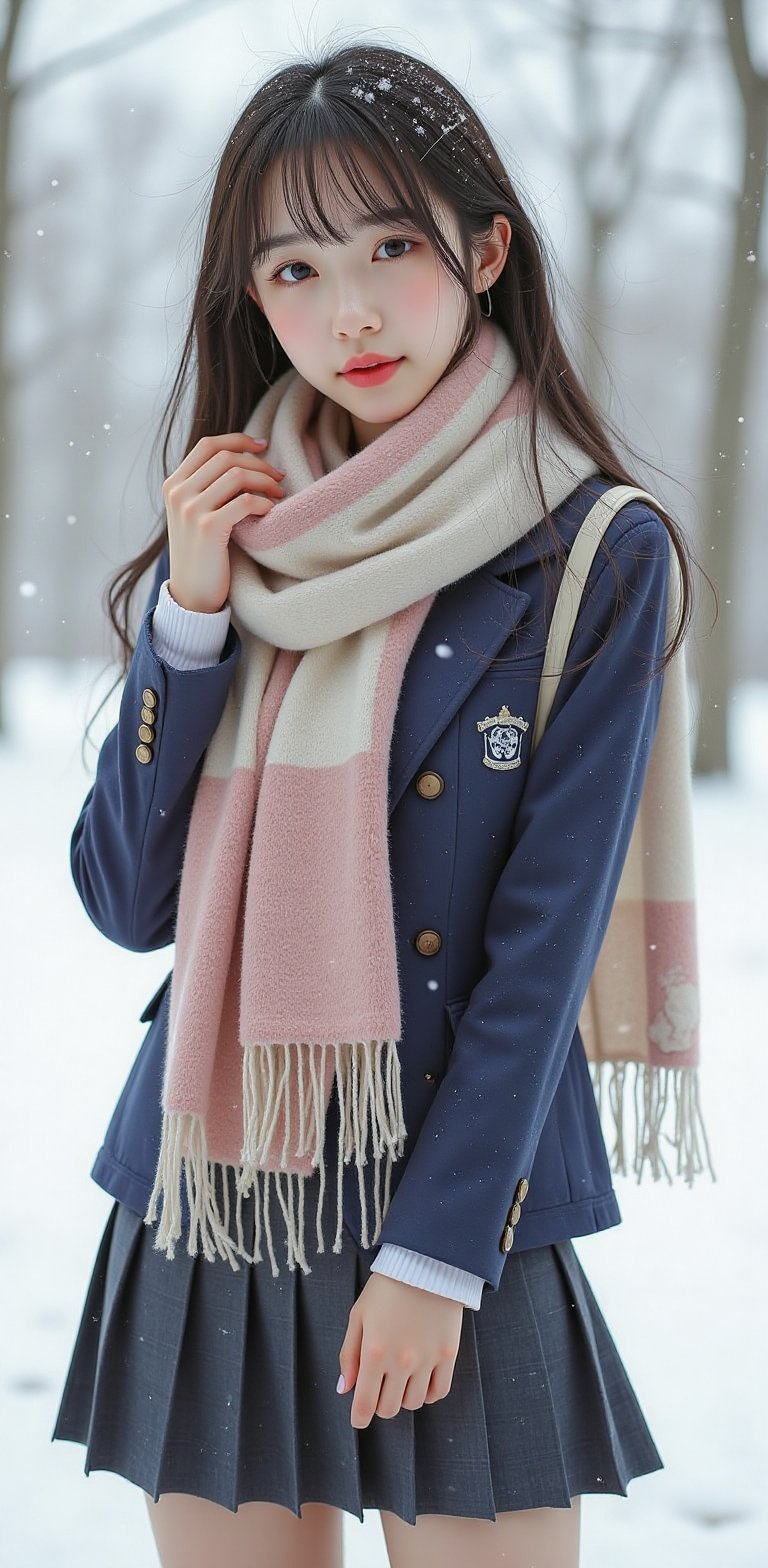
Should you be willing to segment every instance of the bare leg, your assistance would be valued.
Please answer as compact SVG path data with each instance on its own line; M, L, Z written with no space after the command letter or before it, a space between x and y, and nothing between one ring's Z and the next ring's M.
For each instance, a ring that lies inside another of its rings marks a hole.
M342 1510L320 1503L303 1503L299 1520L290 1509L276 1504L260 1502L241 1503L235 1513L217 1503L182 1493L163 1493L157 1502L144 1491L151 1525L162 1568L209 1568L218 1563L224 1568L343 1568Z
M470 1563L475 1568L558 1568L579 1568L580 1499L578 1495L571 1499L571 1508L543 1508L499 1513L495 1521L442 1515L419 1515L413 1526L392 1512L381 1510L380 1515L391 1568L464 1568Z

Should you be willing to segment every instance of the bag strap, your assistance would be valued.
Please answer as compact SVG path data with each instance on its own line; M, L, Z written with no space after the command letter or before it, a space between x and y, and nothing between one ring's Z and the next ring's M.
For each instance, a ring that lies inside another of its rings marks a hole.
M587 577L600 541L608 525L621 507L633 499L645 499L658 509L659 502L653 495L641 488L622 484L611 487L600 496L587 513L572 543L555 603L548 634L529 755L535 750L545 726L553 703L572 636Z

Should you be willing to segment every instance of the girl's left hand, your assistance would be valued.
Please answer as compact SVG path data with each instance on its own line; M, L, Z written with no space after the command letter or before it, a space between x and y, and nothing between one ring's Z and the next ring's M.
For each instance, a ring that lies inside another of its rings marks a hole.
M463 1303L382 1274L372 1273L349 1313L348 1328L339 1355L345 1393L357 1384L351 1412L351 1426L367 1428L374 1414L391 1419L403 1408L414 1410L445 1397L450 1389L461 1336Z

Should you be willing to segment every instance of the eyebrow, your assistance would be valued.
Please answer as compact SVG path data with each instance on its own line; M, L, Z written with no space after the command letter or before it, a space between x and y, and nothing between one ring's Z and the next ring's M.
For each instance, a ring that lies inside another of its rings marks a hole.
M364 216L356 216L352 226L354 234L366 228L378 227L382 222L393 221L406 221L417 227L416 218L409 208L399 206L395 206L384 210L379 217L372 218ZM275 249L288 244L314 243L309 236L295 231L287 231L266 238L262 248L262 259L266 259Z

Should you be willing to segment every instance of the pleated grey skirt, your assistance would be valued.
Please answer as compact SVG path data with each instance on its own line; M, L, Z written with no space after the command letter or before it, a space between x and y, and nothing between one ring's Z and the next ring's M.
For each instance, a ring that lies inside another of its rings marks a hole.
M664 1468L628 1375L570 1240L509 1254L497 1292L485 1291L480 1310L465 1309L451 1388L446 1398L357 1429L349 1422L354 1393L336 1394L340 1351L351 1308L368 1279L376 1247L361 1255L345 1227L342 1253L306 1251L312 1274L282 1268L275 1280L268 1260L234 1269L222 1258L189 1257L183 1236L172 1261L153 1247L154 1229L116 1200L100 1240L52 1437L86 1445L84 1470L115 1471L157 1499L165 1492L191 1493L236 1511L240 1503L257 1500L279 1503L299 1515L304 1502L326 1502L363 1519L363 1509L389 1509L411 1524L424 1512L493 1520L500 1511L569 1506L570 1498L583 1493L625 1493L630 1479ZM305 1186L306 1236L313 1239L319 1172ZM244 1235L253 1235L253 1192L243 1204Z

